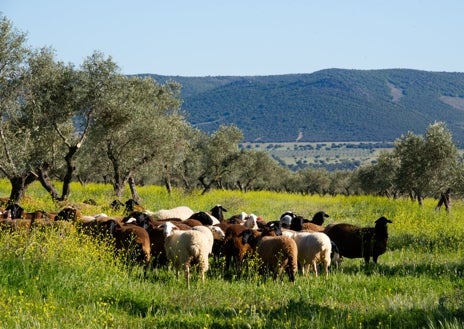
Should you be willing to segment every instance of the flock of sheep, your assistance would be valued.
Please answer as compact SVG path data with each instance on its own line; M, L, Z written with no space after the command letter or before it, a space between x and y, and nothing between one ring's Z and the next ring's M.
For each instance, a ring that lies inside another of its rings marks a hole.
M312 269L317 277L320 265L327 279L331 264L338 266L342 258L363 258L367 264L372 256L374 263L386 251L388 237L387 224L392 222L383 216L377 219L374 227L360 227L345 223L334 223L324 226L324 219L330 216L319 210L310 221L289 211L282 214L278 221L266 221L253 214L242 213L226 218L224 214L227 210L220 205L216 205L208 212L203 211L195 212L187 206L183 206L151 212L143 209L131 199L126 204L126 216L109 216L101 214L91 216L82 214L76 208L67 207L54 214L42 212L26 213L18 204L10 204L2 212L0 224L2 228L16 229L20 227L30 229L37 225L46 226L63 220L72 222L84 232L97 236L110 236L116 251L127 250L135 245L138 250L133 260L147 267L172 265L177 275L183 270L187 287L190 287L190 270L195 265L203 282L212 257L218 259L224 257L225 271L233 271L239 275L247 263L247 258L254 257L259 258L260 272L264 275L270 274L276 279L286 273L292 283L299 270L303 276Z

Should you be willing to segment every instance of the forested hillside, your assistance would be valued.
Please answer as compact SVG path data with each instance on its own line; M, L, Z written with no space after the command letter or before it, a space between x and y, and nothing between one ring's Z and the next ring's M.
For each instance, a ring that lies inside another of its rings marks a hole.
M431 72L402 69L380 70L354 70L328 69L309 74L278 75L274 76L222 77L187 77L150 75L161 84L170 79L179 82L182 86L183 109L187 112L189 122L207 132L215 131L222 124L236 124L243 132L247 142L279 142L362 141L392 141L409 131L419 134L423 133L428 125L436 121L442 121L446 123L459 147L464 147L464 73Z

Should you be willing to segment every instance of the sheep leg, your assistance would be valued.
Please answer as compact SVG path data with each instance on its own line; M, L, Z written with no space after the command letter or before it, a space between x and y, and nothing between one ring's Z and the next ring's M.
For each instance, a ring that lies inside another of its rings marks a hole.
M292 268L290 267L292 266L287 266L287 273L289 277L290 282L295 282L295 274Z
M315 276L318 277L317 263L315 260L312 262L312 266L315 273Z
M187 288L191 287L190 286L189 284L190 278L190 269L188 264L186 264L185 267L185 277Z
M369 255L365 256L364 255L365 264L368 265L370 257Z

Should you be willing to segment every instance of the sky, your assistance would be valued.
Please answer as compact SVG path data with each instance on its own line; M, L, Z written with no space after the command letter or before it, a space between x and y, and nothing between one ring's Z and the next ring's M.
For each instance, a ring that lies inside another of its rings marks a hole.
M464 0L235 0L231 1L211 0L38 0L0 0L0 13L12 22L16 29L27 34L27 44L34 49L49 47L55 51L56 59L79 67L87 57L97 51L111 57L123 74L140 74L147 73L178 76L245 76L308 73L331 68L371 70L377 69L403 68L430 71L464 72Z

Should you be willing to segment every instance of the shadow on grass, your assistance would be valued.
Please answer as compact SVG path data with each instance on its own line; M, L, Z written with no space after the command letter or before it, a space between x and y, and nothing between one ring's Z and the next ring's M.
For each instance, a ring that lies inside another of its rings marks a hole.
M420 276L425 275L434 278L442 278L446 276L453 278L459 279L464 276L464 262L431 263L422 263L418 264L412 263L407 263L394 265L378 264L370 263L367 265L361 262L358 264L343 265L338 269L334 270L350 275L362 273L366 275L381 275L390 277L401 276L401 277L408 276Z
M412 308L393 311L388 309L376 312L353 313L346 309L328 307L312 303L306 300L290 300L287 305L277 308L266 308L238 310L233 307L224 309L220 308L213 308L205 310L203 306L160 305L153 302L145 302L128 299L119 301L116 306L120 312L124 312L132 317L132 322L136 322L144 327L149 326L156 328L168 327L173 328L251 328L361 328L431 328L442 327L446 324L453 324L457 328L464 324L464 310L462 301L457 303L452 297L441 299L438 306L431 310Z

